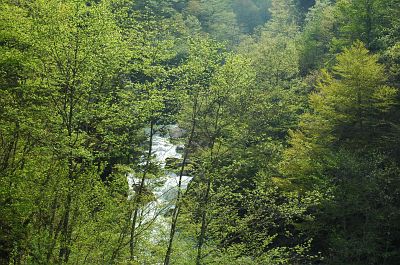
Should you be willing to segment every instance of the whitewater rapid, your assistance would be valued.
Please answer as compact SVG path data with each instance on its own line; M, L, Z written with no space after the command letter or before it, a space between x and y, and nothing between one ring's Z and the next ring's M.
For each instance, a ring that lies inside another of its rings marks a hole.
M152 153L154 160L158 163L162 170L161 176L154 178L149 178L145 180L145 187L150 189L155 198L141 209L141 214L143 222L165 222L164 217L169 210L173 208L178 190L179 176L175 173L166 169L165 167L168 158L173 159L182 160L182 155L177 151L178 147L182 148L183 146L171 143L170 129L167 134L156 133L152 138ZM132 195L134 192L134 187L140 184L141 179L132 174L128 174L128 182ZM189 176L182 176L182 183L181 188L185 189L192 178ZM172 125L168 128L176 128L176 125Z

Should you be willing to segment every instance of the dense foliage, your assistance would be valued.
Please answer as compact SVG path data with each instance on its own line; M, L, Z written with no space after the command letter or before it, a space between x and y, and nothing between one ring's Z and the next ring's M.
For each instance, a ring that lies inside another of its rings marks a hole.
M0 264L259 264L396 265L400 258L400 0L176 0L156 1L98 0L2 0L0 7ZM183 134L170 141L183 146L182 157L164 167L154 155L154 139L169 130L171 124L178 124ZM158 191L173 170L179 179L173 197L161 205ZM185 174L192 176L187 185L182 182Z

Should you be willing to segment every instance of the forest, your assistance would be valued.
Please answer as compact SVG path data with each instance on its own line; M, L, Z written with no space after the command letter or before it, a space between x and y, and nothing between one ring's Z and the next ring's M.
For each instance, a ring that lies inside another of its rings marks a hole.
M0 265L51 264L156 265L399 265L400 256L400 0L0 0Z

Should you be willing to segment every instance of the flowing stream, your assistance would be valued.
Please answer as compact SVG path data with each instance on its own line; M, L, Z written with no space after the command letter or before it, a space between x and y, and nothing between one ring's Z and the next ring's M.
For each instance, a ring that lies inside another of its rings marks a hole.
M153 147L155 158L160 164L163 169L165 168L167 158L171 158L182 159L182 155L177 152L178 145L176 145L170 142L170 135L163 136L159 135L155 135L153 138ZM163 185L155 189L156 196L160 202L172 203L176 197L177 188L179 180L179 176L176 174L167 170L164 170L164 175L161 180L163 180ZM192 178L188 176L182 176L182 189L185 189L187 185Z
M137 225L140 226L147 223L152 224L166 228L168 227L168 223L164 216L174 207L174 205L177 193L177 188L179 180L179 176L175 173L165 169L168 159L173 159L182 160L182 155L177 150L178 147L182 148L182 146L170 142L171 129L176 129L177 125L170 125L168 128L169 133L164 135L157 133L153 136L153 140L152 151L154 158L160 165L163 173L161 177L153 179L146 179L145 186L150 188L154 195L154 199L141 209L141 222ZM134 175L128 175L128 184L132 191L134 186L140 184L140 178L135 177ZM192 178L189 176L182 176L182 183L181 188L185 189ZM157 235L153 232L152 239L157 240Z

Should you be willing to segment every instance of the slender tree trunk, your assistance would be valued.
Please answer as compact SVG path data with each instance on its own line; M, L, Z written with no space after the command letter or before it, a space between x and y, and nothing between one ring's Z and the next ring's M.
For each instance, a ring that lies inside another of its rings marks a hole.
M69 246L70 240L70 227L69 222L70 218L70 214L72 199L71 191L69 191L65 205L65 210L64 215L62 221L61 240L61 244L59 254L59 264L62 264L63 262L67 263L69 258L70 250Z
M115 259L116 259L120 251L123 247L123 244L124 240L128 234L128 232L130 229L131 216L130 214L127 218L125 223L119 235L119 236L116 247L114 249L111 256L109 263L107 263L111 265L115 263Z
M206 177L206 190L202 202L200 206L202 212L201 217L201 227L200 234L198 238L197 250L196 265L201 265L202 255L202 248L204 244L208 224L207 221L207 209L209 201L210 194L211 188L211 182L212 182L210 174L210 170L212 170L214 163L214 148L217 136L219 133L219 122L220 118L221 104L218 104L215 119L213 126L214 128L214 133L211 137L210 144L210 165L212 166L206 168L206 173L209 177Z
M62 220L61 237L61 241L59 253L59 264L62 264L63 262L67 263L69 258L70 250L69 246L70 242L71 229L70 226L70 215L72 200L72 195L71 186L68 186L68 190L65 206L64 214ZM67 126L68 132L68 137L70 142L68 147L71 149L73 148L72 137L72 116L73 112L72 101L72 94L71 92L70 100L69 113ZM74 180L74 166L73 155L70 151L68 161L68 179L72 181Z
M136 235L136 226L139 213L139 205L140 205L145 184L145 182L147 174L149 168L152 151L153 143L154 127L154 123L155 122L151 121L150 126L150 135L148 151L146 159L146 162L142 177L138 188L135 192L134 206L134 210L132 215L132 219L130 235L130 239L129 243L130 247L130 259L133 260L135 259L135 255Z
M194 132L196 127L197 111L198 100L196 95L192 111L193 111L192 118L191 129L188 140L186 146L182 163L179 174L179 179L177 189L178 187L178 193L176 199L175 206L173 210L171 223L170 234L166 254L165 253L164 265L170 265L170 259L172 251L174 236L175 236L177 221L179 216L181 199L182 193L181 189L182 183L182 179L184 170L193 140Z
M59 264L66 263L68 262L70 251L70 245L72 230L70 223L70 214L72 202L72 193L71 186L69 186L74 184L69 184L64 213L62 220L61 236L61 240L59 254ZM72 139L73 131L73 127L74 101L75 89L71 86L68 83L65 87L65 99L64 104L65 118L64 122L68 133L68 139L69 141L68 146L71 151L74 147L74 142ZM75 177L74 155L70 150L68 160L68 179L74 183L76 176ZM75 77L75 71L74 74Z
M52 204L51 213L51 218L49 224L50 225L49 232L50 238L48 243L46 259L47 263L50 263L50 260L52 256L54 247L56 243L57 238L60 231L61 230L62 222L60 221L58 225L56 226L55 221L57 206L58 208L58 194L56 193L53 200ZM55 225L57 229L55 229Z

